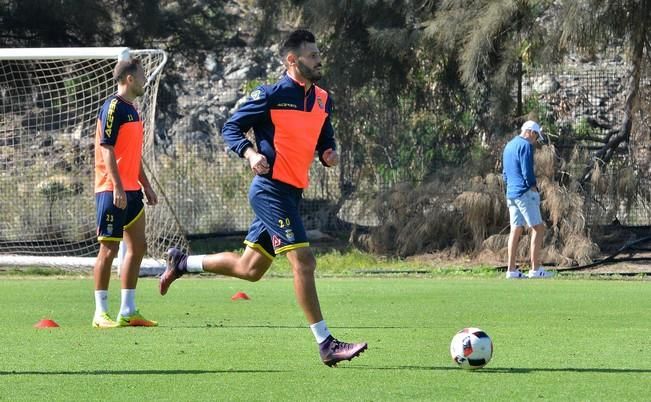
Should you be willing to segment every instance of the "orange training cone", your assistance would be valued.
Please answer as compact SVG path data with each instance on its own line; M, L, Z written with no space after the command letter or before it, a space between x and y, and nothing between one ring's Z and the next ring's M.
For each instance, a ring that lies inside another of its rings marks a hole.
M250 298L246 293L242 292L236 292L231 298L231 300L236 300L241 299L246 300L250 300Z
M34 327L39 329L60 327L59 326L54 320L48 319L42 319L34 325Z

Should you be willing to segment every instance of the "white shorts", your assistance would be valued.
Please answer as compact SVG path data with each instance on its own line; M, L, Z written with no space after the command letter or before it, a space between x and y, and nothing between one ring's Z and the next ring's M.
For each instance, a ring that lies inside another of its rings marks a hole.
M507 199L507 205L509 209L510 221L510 226L525 226L525 222L530 228L543 222L542 220L540 208L540 196L539 192L529 190L525 193L516 199Z

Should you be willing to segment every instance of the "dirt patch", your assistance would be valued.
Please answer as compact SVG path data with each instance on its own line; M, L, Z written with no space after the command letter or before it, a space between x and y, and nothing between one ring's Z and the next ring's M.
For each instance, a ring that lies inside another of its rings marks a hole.
M624 275L647 274L651 274L651 253L648 252L644 260L628 261L624 261L612 263L607 263L583 270L576 270L572 272L583 273L606 274L620 274ZM632 258L643 258L639 254ZM624 256L619 258L625 258Z
M651 250L639 249L626 250L616 253L621 249L625 247L627 242L616 247L607 247L608 253L603 252L594 260L592 264L583 269L578 266L571 266L567 267L550 264L544 265L561 272L596 274L613 274L626 275L651 274ZM407 258L407 260L422 262L436 266L451 266L470 269L493 267L497 270L506 270L506 260L502 259L490 250L484 250L474 256L456 257L445 251L414 256ZM637 243L637 247L651 247L651 238L646 244ZM523 265L527 264L523 259Z

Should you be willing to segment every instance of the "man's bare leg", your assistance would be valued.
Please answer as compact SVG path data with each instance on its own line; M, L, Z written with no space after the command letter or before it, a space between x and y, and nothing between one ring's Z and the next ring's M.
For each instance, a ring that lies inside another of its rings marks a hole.
M305 247L289 251L286 254L293 270L294 282L294 287L296 298L304 313L309 324L313 324L323 320L317 293L314 275L316 268L316 260L310 248Z
M511 226L508 242L508 271L514 271L517 267L517 252L519 244L519 241L524 229L522 226Z

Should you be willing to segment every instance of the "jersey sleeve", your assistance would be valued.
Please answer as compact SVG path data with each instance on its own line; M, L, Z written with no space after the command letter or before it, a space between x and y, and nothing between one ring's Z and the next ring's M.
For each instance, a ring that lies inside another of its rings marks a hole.
M268 95L263 85L251 92L245 103L227 120L222 129L222 134L230 149L241 157L243 157L244 152L248 147L252 147L251 143L245 136L246 132L257 123L268 116Z
M508 189L508 176L506 170L505 164L503 163L502 177L503 179L505 191Z
M323 165L327 166L323 159L323 154L326 150L331 149L336 150L336 144L334 134L334 130L331 123L332 101L329 96L326 105L326 111L328 115L326 118L319 137L317 144L316 149L318 153L319 159Z
M524 177L527 188L535 187L537 184L535 175L534 170L534 149L532 144L527 146L523 147L523 153L520 160L521 166L522 176Z
M114 146L116 143L120 125L123 123L123 118L119 110L118 111L119 102L118 98L113 98L110 102L106 103L101 110L99 118L101 127L101 133L99 143L103 145L110 145Z

